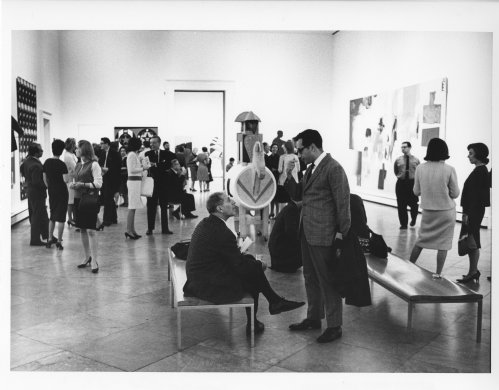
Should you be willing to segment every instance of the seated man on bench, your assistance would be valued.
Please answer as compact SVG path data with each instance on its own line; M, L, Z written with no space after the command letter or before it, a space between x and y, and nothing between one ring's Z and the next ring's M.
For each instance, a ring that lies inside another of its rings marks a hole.
M210 215L202 220L196 227L191 238L186 265L187 282L184 287L185 294L218 304L224 304L241 300L246 293L250 293L254 299L255 324L254 329L255 333L262 333L265 325L256 319L259 293L263 294L269 303L269 311L271 315L295 309L305 304L304 302L289 301L279 296L271 287L264 273L265 265L250 255L242 254L237 245L236 235L226 226L226 220L236 214L235 202L222 192L211 194L207 201L207 209ZM247 332L250 332L250 309L246 311L248 317Z

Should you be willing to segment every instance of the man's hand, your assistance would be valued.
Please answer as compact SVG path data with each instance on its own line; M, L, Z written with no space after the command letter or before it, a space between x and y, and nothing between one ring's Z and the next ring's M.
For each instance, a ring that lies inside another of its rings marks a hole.
M260 260L262 267L262 268L264 272L267 268L267 264L265 262L261 261Z
M344 246L343 237L341 233L337 233L336 236L334 244L335 248L335 254L336 258L338 258L340 257Z
M101 170L103 175L107 173L109 169L108 167L102 167Z
M462 224L467 225L469 221L468 215L463 213L462 216Z

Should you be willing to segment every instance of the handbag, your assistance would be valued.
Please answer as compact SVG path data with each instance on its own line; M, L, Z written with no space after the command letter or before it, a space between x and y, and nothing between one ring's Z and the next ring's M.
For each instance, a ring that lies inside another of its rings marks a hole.
M82 193L78 207L79 213L84 214L97 214L99 211L99 190L95 188L94 189L90 189Z
M142 177L141 186L141 196L150 197L152 197L154 188L154 181L152 177L150 177L144 176L146 177Z
M190 243L190 239L186 240L185 240L175 243L171 248L172 252L174 253L176 258L183 260L187 260L188 251Z
M383 236L375 233L370 229L369 230L370 234L369 243L369 252L378 257L383 258L387 258L388 254L393 249L389 248L383 238Z
M461 237L458 242L458 252L459 256L464 256L468 254L472 251L476 249L477 249L477 245L473 236L474 235L467 235Z

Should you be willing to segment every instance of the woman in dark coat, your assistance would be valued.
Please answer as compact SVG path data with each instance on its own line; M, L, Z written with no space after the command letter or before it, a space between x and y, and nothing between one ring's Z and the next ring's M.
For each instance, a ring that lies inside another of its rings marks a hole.
M489 153L488 147L482 143L473 143L468 146L468 158L471 164L475 165L474 169L468 177L464 184L461 200L462 212L462 225L460 234L460 238L467 236L472 235L476 243L477 248L469 251L469 270L467 275L463 275L463 279L458 279L457 282L466 283L473 280L479 282L480 272L477 267L480 254L480 227L485 211L485 207L490 206L490 177L486 165L489 161L488 157Z

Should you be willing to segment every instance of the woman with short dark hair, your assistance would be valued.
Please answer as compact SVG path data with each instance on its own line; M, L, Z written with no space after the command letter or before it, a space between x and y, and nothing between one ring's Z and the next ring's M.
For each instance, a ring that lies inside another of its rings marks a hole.
M49 227L49 233L46 247L50 248L52 244L56 245L57 249L62 250L62 238L67 211L69 195L67 185L68 179L68 170L66 164L59 159L65 147L64 141L57 139L52 142L52 151L53 157L46 160L43 166L43 177L48 189L50 214ZM57 223L57 238L54 237L54 231Z
M460 235L460 240L470 235L474 238L477 248L472 250L468 253L469 259L469 272L461 278L456 281L462 283L467 283L471 281L479 282L480 272L477 267L480 254L481 243L480 242L480 228L485 212L485 207L490 207L490 177L486 165L489 161L488 157L489 153L488 147L482 143L473 143L468 146L468 159L475 167L466 180L464 184L461 199L462 213L462 223Z
M416 262L423 248L437 250L437 262L436 273L432 276L439 280L447 255L447 251L451 249L456 218L456 207L454 199L458 198L460 191L458 185L456 171L453 167L445 163L449 156L447 144L441 138L434 138L429 141L425 158L427 162L417 166L415 173L414 195L421 197L422 219L418 237L410 256L410 262Z
M123 199L123 203L120 205L123 207L128 207L128 196L127 181L128 177L127 164L127 151L126 147L122 146L119 150L122 159L121 166L121 177L119 193Z
M97 261L98 249L98 243L94 231L98 229L97 217L99 210L98 199L98 195L95 195L96 203L89 202L85 205L82 201L82 196L93 196L102 186L102 172L96 157L91 143L85 140L79 140L76 152L81 161L76 164L74 177L75 181L71 186L75 191L75 213L76 225L81 231L81 239L85 254L85 259L77 268L84 268L90 265L93 274L99 272L99 266Z

